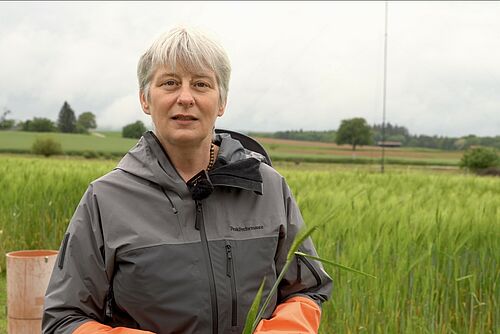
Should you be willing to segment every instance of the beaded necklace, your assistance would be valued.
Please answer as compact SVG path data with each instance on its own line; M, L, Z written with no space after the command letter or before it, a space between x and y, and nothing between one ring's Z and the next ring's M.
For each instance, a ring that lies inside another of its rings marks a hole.
M210 159L208 165L206 169L208 171L212 169L215 163L215 146L212 142L211 144L210 151Z

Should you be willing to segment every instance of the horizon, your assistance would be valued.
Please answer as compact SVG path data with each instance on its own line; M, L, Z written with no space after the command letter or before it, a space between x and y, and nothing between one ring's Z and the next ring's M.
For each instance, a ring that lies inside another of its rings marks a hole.
M338 127L335 129L326 129L320 130L299 128L297 129L271 130L266 131L247 129L237 129L221 127L217 127L244 133L252 133L250 132L259 133L271 134L273 133L290 131L291 132L298 132L302 131L307 132L318 132L337 131ZM392 126L405 127L408 131L410 136L422 136L437 137L458 138L462 138L471 136L480 137L499 137L500 134L494 135L484 135L484 136L471 133L455 136L449 136L436 134L420 133L413 133L410 128L405 125L390 122L386 122L386 126L390 124ZM123 127L121 128L114 128L103 126L102 127L97 124L97 128L89 130L92 132L106 131L113 132L121 132ZM148 130L152 130L153 128L152 124L146 123L141 119L137 119L130 122L132 123L136 121L142 121ZM44 116L35 116L29 120L31 120L34 118L45 118L50 119L57 126L57 119L55 120L48 118ZM371 127L378 126L382 126L382 123L367 123ZM22 120L13 118L8 119L13 119L17 122L23 122L29 119ZM76 118L79 114L75 112ZM131 123L124 124L124 126L130 124ZM69 102L67 103L71 106Z

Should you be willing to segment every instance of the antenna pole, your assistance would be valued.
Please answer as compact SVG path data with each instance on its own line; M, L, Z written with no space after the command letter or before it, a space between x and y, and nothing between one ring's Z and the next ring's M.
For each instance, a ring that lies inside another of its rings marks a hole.
M385 157L385 132L386 110L386 92L387 78L386 80L387 74L387 40L388 32L387 34L388 28L388 1L385 1L385 23L384 46L384 62L383 85L383 106L382 111L383 109L382 132L382 148L381 169L381 173L384 173Z

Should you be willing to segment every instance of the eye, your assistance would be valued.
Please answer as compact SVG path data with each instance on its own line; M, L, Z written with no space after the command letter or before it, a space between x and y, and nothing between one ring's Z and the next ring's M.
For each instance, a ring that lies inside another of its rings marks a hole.
M178 80L174 78L166 78L160 82L160 86L158 87L161 87L167 90L174 90L178 88L179 84Z
M174 80L172 79L168 79L170 80L166 80L165 83L164 81L162 85L167 86L174 86L178 83Z
M197 88L202 88L202 89L206 88L210 88L210 86L207 82L201 81L197 81L199 82L195 82L194 85Z

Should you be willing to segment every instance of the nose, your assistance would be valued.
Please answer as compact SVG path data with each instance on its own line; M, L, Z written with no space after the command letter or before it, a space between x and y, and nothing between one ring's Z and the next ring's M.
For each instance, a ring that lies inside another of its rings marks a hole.
M176 103L186 108L188 108L194 106L194 98L190 90L190 87L182 86L180 90L179 95Z

